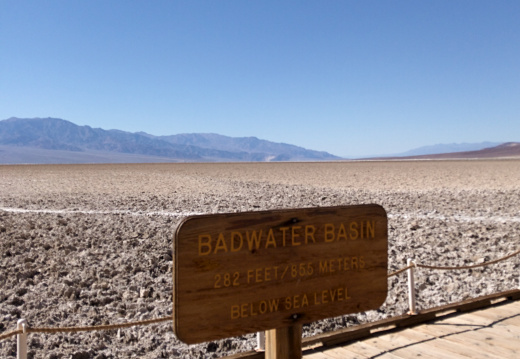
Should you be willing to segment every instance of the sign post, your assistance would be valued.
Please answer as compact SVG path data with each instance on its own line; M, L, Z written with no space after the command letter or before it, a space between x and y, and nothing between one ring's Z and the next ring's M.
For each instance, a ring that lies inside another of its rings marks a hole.
M301 338L302 324L326 318L378 308L385 300L387 293L387 218L385 210L379 204L350 206L310 208L196 216L185 218L178 227L174 238L173 303L173 327L178 338L188 344L220 339L266 330L266 354L268 358L301 357Z
M265 355L266 359L298 359L302 358L302 324L296 324L291 326L282 328L268 330L266 337L266 353Z

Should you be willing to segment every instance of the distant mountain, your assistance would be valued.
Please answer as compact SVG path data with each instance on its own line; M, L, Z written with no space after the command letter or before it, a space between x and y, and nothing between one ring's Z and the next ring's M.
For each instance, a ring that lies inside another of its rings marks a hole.
M520 158L520 142L507 142L509 143L504 143L497 146L482 149L475 151L468 151L437 154L418 156L415 158L422 159L475 159L498 158Z
M494 147L503 143L499 142L481 142L479 143L463 143L441 144L426 146L421 147L407 151L406 152L394 155L391 157L398 157L417 156L434 154L451 153L459 152L476 151L486 148Z
M107 130L85 126L80 126L65 120L54 118L36 118L30 119L10 118L0 122L0 163L85 163L128 162L233 161L307 161L336 160L341 159L326 152L315 151L296 146L262 140L255 137L235 138L213 134L187 134L167 136L153 136L143 132L133 133L117 130Z
M374 158L371 159L390 160L414 160L443 159L480 159L503 158L520 158L520 142L506 142L508 143L503 143L497 146L485 148L479 150L443 153L431 154L412 156L398 156Z

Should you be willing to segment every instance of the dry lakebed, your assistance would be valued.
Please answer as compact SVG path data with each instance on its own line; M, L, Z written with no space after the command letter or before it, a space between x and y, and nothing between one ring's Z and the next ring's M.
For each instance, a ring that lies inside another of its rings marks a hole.
M494 260L520 249L520 159L497 160L394 161L307 163L209 163L86 165L0 165L0 334L15 329L19 318L26 319L30 327L69 327L131 322L172 315L172 246L174 234L181 220L190 215L373 204L381 205L388 215L388 273L404 267L408 258L422 264L446 266L461 266ZM72 358L77 359L132 358L217 358L255 349L255 333L190 345L180 342L172 330L172 321L121 329L74 333L28 334L29 358ZM419 310L519 287L519 256L484 268L453 271L418 269L416 275L417 305ZM315 321L304 325L302 333L305 337L407 313L406 277L404 273L388 278L388 294L383 305L378 309ZM12 338L0 341L0 358L16 358L16 339Z

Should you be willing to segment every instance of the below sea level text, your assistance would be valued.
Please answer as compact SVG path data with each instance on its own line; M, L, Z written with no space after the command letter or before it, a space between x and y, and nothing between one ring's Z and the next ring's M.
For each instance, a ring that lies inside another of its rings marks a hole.
M230 305L230 316L232 320L256 316L281 311L286 311L308 307L338 302L343 302L352 299L349 295L347 287L338 287L340 288L328 289L308 294L299 294L282 298L271 299L254 302L236 304Z

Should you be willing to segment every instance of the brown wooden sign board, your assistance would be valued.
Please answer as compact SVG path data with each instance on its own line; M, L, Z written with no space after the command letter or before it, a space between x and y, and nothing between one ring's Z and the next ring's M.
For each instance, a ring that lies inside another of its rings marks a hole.
M190 344L242 335L248 333L297 325L336 316L379 308L387 297L387 214L380 205L359 205L354 206L312 208L195 216L184 219L178 226L174 240L173 301L173 326L177 337L184 342Z

